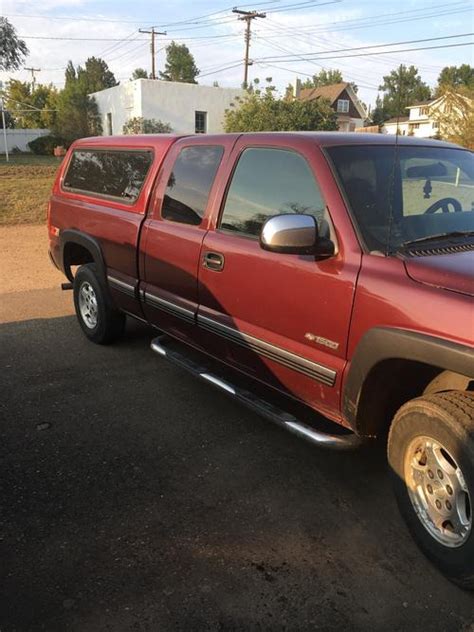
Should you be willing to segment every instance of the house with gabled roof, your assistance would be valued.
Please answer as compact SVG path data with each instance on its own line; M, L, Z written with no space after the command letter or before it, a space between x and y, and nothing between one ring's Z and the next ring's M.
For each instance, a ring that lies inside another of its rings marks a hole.
M337 116L338 130L343 132L354 131L356 128L363 127L368 117L366 110L350 83L344 82L313 88L301 88L301 83L299 79L294 82L293 89L293 98L305 101L319 99L325 99L329 101Z
M405 135L414 136L424 138L434 138L443 137L443 133L447 131L446 127L451 127L456 125L456 118L461 115L460 106L460 101L465 101L472 109L473 104L471 100L465 96L447 93L435 99L415 103L407 107L409 115L392 118L384 122L382 131L385 133L394 134Z

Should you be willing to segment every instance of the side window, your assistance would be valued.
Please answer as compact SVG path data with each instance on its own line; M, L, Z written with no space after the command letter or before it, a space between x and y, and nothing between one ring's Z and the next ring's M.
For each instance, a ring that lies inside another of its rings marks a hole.
M306 160L299 154L293 151L281 149L249 148L242 153L234 173L227 196L220 223L220 229L239 233L255 237L259 235L263 224L267 218L278 214L293 213L310 214L316 218L321 229L321 224L325 217L325 205L320 191L313 174ZM321 232L327 232L328 228L326 224Z
M116 198L129 203L135 202L139 195L153 159L152 152L148 151L91 150L74 150L63 184L64 188L94 196L102 196Z
M206 208L209 195L214 179L224 151L222 146L213 146L197 145L183 148L177 158L170 175L164 197L162 209L162 218L181 223L196 225L200 224Z

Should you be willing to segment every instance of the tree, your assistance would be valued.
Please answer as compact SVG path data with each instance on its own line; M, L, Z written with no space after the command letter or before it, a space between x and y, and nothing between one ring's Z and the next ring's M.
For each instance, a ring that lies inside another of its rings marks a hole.
M58 93L53 85L47 85L39 84L33 90L33 84L12 79L8 82L7 86L5 102L10 112L14 118L18 127L23 128L49 128L54 124Z
M4 114L5 120L5 128L8 129L13 129L15 126L15 120L9 111L5 110ZM0 116L0 129L3 129L3 118L4 117Z
M107 64L102 58L91 57L86 60L84 68L80 66L77 69L77 81L83 84L85 90L89 93L97 92L118 85L114 75L109 69Z
M58 96L57 103L57 114L52 129L55 134L64 138L66 142L71 142L76 139L86 136L101 134L102 127L96 101L89 94L96 92L119 84L103 59L91 57L86 60L84 67L80 66L75 68L72 62L68 62L65 73L65 86Z
M146 70L142 68L136 68L133 72L130 80L135 80L143 78L144 79L148 79L148 74Z
M458 67L454 66L444 67L441 72L438 78L438 83L436 91L436 96L439 96L444 93L447 88L456 88L464 86L464 87L474 89L474 68L468 64L463 64Z
M413 65L407 68L405 65L400 65L398 69L391 71L390 74L383 77L383 84L379 86L379 90L384 91L382 97L377 97L376 106L372 114L372 118L375 124L381 124L389 118L406 115L406 107L416 102L431 99L431 91L428 85L424 83L418 73L418 69Z
M440 138L463 146L468 148L474 151L474 88L470 88L462 85L457 85L454 90L452 86L447 85L443 87L443 91L439 96L444 98L439 107L433 106L430 109L430 115L438 124L438 134Z
M262 92L259 88L256 80L243 99L239 99L238 107L234 106L225 113L224 127L226 132L271 131L284 131L297 130L302 131L325 130L337 130L337 117L329 102L323 99L304 101L280 99L275 97L275 89L268 80L267 85Z
M17 37L16 30L10 22L5 17L0 17L0 71L14 71L19 69L29 52L25 42Z
M196 67L194 58L186 45L177 43L172 41L170 45L166 47L166 60L164 73L160 71L159 75L162 80L189 83L197 83L196 78L200 70Z
M337 69L333 70L331 69L327 70L323 68L318 74L314 74L312 78L309 78L302 82L302 88L313 88L335 84L343 82L343 77L341 71Z
M77 75L76 70L71 60L69 60L66 67L65 74L65 84L66 88L70 83L77 81Z
M331 69L327 70L323 68L318 74L314 74L312 78L309 78L304 81L301 86L303 88L314 88L331 85L344 82L342 72L338 69ZM357 93L359 87L353 82L349 82L354 91ZM287 90L288 92L289 87L288 85Z
M97 104L95 100L87 94L83 84L78 80L74 81L70 81L59 94L57 100L57 112L52 130L55 135L64 138L66 142L70 143L78 138L100 134L102 130Z
M172 132L172 128L168 123L164 123L160 120L152 119L148 119L141 117L135 117L128 120L124 125L122 130L123 134L129 135L138 134L147 134L168 133Z

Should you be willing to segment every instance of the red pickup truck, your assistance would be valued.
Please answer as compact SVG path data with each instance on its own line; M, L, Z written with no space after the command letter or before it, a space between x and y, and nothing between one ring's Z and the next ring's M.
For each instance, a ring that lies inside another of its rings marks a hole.
M335 448L354 447L366 438L388 437L388 458L396 497L407 526L424 552L451 580L466 588L474 588L474 276L474 160L471 152L447 143L403 137L333 133L261 133L180 137L161 135L88 138L73 143L56 178L48 212L50 256L69 281L80 326L88 339L99 344L110 343L123 333L126 315L146 322L159 330L151 349L223 390L262 415L315 444Z

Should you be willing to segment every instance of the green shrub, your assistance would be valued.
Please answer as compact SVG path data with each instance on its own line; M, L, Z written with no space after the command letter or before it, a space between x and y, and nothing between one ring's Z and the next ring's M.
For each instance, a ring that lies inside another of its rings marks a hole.
M141 134L171 133L172 129L169 123L165 123L160 120L152 119L148 119L141 117L135 117L128 120L123 126L122 133L126 135Z
M65 146L65 140L60 137L52 135L48 135L44 136L41 136L32 141L28 142L28 146L33 153L39 155L52 155L55 147L58 146Z

